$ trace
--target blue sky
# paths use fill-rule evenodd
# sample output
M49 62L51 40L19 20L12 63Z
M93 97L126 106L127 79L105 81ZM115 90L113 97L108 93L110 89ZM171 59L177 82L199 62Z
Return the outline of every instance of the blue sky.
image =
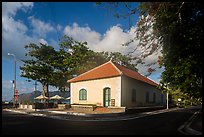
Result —
M134 36L134 32L138 18L137 14L130 18L131 22L127 19L118 19L113 16L113 12L109 11L102 5L98 6L93 2L45 2L34 2L36 3L28 2L3 2L2 5L2 71L2 100L11 100L13 95L13 90L12 83L9 81L14 79L14 61L13 57L6 54L10 53L15 54L17 61L17 88L20 94L23 93L27 93L33 91L35 81L27 82L25 78L20 77L20 70L19 68L22 64L21 59L26 59L24 46L32 42L37 43L42 42L51 45L57 49L58 47L58 39L64 35L68 35L79 41L87 41L89 48L95 51L118 51L125 54L133 49L135 45L127 47L122 47L121 44L127 41ZM150 78L157 81L162 70L158 70L155 74L151 75ZM142 74L145 74L146 70L145 66L140 66L138 71ZM42 86L38 82L38 90L42 90ZM54 87L49 87L50 91L56 90ZM148 60L149 62L157 57L153 57ZM124 7L119 10L125 12ZM129 22L133 26L130 28ZM136 5L139 3L131 3Z

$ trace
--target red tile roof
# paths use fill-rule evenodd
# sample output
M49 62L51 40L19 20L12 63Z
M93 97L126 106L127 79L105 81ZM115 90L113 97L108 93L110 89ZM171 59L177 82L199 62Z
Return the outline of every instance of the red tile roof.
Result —
M82 74L76 77L69 80L67 81L70 82L75 82L89 80L104 78L119 76L124 75L140 81L147 83L151 85L158 86L158 84L157 83L142 75L135 71L129 69L117 64L115 64L110 61L108 62L103 64Z
M144 76L137 72L124 67L117 64L114 64L119 70L123 72L123 74L134 79L147 83L151 85L158 86L158 84L152 80Z
M107 63L101 65L86 72L76 77L69 80L67 81L70 82L75 82L87 80L97 79L104 78L112 77L116 76L120 76L121 74L122 73L118 70L116 68L111 62L107 62Z

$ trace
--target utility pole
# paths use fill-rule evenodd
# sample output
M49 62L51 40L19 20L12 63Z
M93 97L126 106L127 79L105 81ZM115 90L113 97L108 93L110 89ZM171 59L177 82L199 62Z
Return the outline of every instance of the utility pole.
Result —
M169 106L168 101L169 103L168 99L168 96L169 94L167 90L167 103L166 101L167 105L167 108L165 109L169 109L169 107L168 104Z
M14 86L13 84L14 88L14 96L13 107L16 107L17 100L15 99L16 95L15 97L16 91L16 56L14 54L8 53L8 56L13 56L14 58L14 84L13 82Z
M36 81L35 80L34 86L35 84L34 89L35 92L37 89L37 85L38 85Z

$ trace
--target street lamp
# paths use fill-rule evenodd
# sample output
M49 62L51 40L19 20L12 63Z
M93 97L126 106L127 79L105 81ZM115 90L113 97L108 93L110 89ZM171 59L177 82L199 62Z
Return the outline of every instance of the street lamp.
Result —
M167 105L167 108L165 109L169 109L169 92L167 90L167 95L166 99L167 97L167 103L166 101Z
M16 84L16 56L14 54L8 53L8 56L13 56L14 58L14 96L13 107L15 107L16 101L15 103L15 98Z

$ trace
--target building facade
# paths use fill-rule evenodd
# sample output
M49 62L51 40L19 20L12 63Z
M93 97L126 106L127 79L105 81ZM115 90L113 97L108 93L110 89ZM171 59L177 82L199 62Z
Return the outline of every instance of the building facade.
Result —
M70 82L71 98L71 104L95 104L98 106L102 106L106 107L110 106L119 107L130 107L151 106L158 106L165 105L166 101L166 95L162 91L157 88L158 84L157 83L142 75L137 72L131 70L110 61L95 68L76 77L67 81Z

